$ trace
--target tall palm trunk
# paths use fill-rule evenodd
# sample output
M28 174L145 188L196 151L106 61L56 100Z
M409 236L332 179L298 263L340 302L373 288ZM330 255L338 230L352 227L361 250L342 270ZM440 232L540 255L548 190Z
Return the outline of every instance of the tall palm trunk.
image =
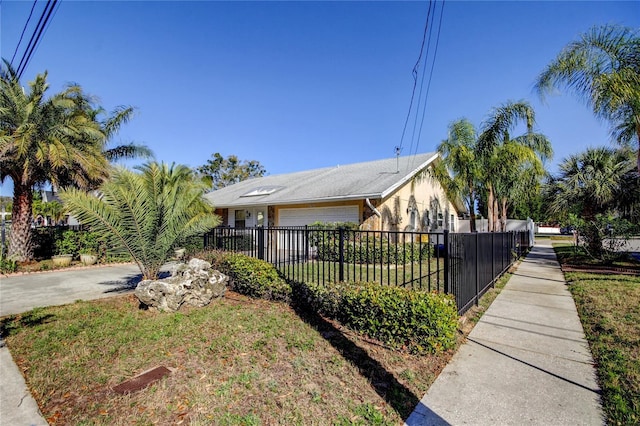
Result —
M493 226L494 222L494 197L493 188L489 183L488 188L488 200L487 204L488 222L488 230L489 232L493 232L494 230Z
M506 232L507 218L507 203L508 199L504 196L501 200L502 204L501 209L500 221L501 225L501 232Z
M18 261L25 261L33 258L33 249L31 229L33 195L31 186L22 183L14 181L14 191L11 232L9 240L8 257Z
M493 219L494 223L493 224L493 232L498 232L499 230L499 203L498 199L494 194L493 204L494 202L493 213Z
M475 205L475 198L476 198L474 189L474 185L473 181L468 181L468 189L470 196L469 204L470 220L470 232L477 232L476 222Z

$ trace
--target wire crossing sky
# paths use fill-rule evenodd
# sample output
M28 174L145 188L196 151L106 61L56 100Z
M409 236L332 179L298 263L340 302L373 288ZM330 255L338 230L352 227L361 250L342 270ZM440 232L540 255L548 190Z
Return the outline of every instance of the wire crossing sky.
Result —
M640 28L640 1L566 2L445 1L268 2L220 1L60 2L21 76L25 84L47 69L51 94L73 81L98 98L107 111L126 104L137 107L136 117L122 129L114 143L135 141L152 147L158 160L196 166L202 165L214 152L260 162L270 175L393 157L397 146L403 147L402 155L433 151L446 136L450 122L465 117L479 127L492 108L511 100L528 100L537 112L537 130L549 136L556 154L548 166L553 172L562 158L591 146L609 145L608 127L594 118L588 107L570 95L558 93L542 103L532 91L535 79L564 46L595 25L613 23ZM0 56L9 60L13 56L33 5L31 1L1 1L0 6ZM39 0L21 44L25 46L45 1ZM11 183L4 181L0 195L11 195ZM416 87L412 109L408 114L414 83ZM417 75L412 73L419 57ZM419 56L425 35L423 54Z

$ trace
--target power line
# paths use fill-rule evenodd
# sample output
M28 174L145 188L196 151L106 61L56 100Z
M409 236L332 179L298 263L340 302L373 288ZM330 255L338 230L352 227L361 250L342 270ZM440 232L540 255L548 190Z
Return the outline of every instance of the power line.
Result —
M401 150L409 119L411 114L417 83L417 77L418 73L419 65L421 61L428 30L430 28L429 23L433 2L434 1L430 0L429 5L421 46L419 55L415 65L412 71L413 78L414 82L409 107L403 128L400 142L397 148Z
M18 50L21 43L27 27L29 23L38 0L34 0L33 4L30 11L29 15L21 33L20 37L10 62L10 63L13 68L13 62L17 53Z
M426 93L424 98L423 107L423 113L417 138L416 143L416 149L414 153L417 154L419 144L424 121L426 114L426 107L432 79L438 48L440 36L445 0L443 0L440 13L438 28L433 58L430 71L427 87Z
M411 143L409 151L409 154L412 155L414 142L415 142L416 130L418 121L418 117L420 113L420 105L422 97L423 90L425 77L427 73L429 57L429 51L431 46L431 42L433 31L433 23L435 19L435 10L437 6L437 2L434 6L434 12L429 25L429 33L427 43L427 53L424 59L424 64L420 86L420 90L418 96L418 105L415 114L411 139Z
M25 52L18 67L17 72L18 79L20 79L30 60L32 55L37 47L43 33L46 29L52 14L59 0L48 0L43 11Z

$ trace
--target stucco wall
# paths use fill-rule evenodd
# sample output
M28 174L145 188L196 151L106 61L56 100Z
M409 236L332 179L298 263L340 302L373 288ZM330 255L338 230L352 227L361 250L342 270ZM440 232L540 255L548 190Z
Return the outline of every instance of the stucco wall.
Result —
M447 229L454 231L458 229L458 221L457 212L453 204L448 201L440 184L433 178L429 176L423 176L407 183L381 202L377 209L383 215L378 221L383 230L411 231L412 230L430 232L440 231Z

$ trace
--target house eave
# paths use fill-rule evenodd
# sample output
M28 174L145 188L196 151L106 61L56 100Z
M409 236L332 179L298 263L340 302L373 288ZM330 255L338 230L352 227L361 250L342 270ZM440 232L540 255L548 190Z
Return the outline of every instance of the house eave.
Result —
M394 193L396 190L412 180L416 175L426 168L438 157L437 151L434 155L420 165L415 168L402 179L387 189L381 194L381 198L385 198L390 195Z

